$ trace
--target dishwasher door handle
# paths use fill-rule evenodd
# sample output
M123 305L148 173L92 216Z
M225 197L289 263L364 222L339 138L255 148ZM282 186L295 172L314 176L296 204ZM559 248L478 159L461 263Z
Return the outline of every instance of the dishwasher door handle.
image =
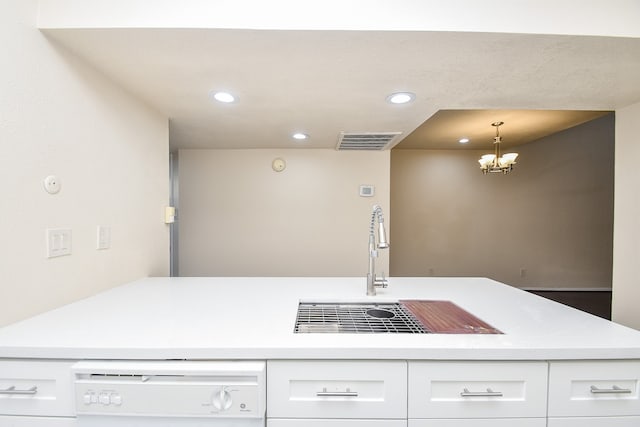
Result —
M16 389L15 386L11 386L6 389L0 390L0 394L11 395L34 395L38 392L37 387L38 386L34 386L28 389L20 390L21 389Z

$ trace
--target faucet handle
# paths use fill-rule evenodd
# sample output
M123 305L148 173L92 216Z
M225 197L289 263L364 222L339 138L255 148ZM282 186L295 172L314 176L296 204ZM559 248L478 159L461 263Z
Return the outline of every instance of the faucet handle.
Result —
M379 277L375 276L374 279L374 286L376 287L387 288L388 284L388 280L385 276L383 271L382 276L383 277Z

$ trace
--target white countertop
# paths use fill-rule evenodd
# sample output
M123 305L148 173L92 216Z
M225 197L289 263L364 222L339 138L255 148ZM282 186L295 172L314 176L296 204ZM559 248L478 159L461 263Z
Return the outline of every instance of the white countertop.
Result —
M431 278L390 278L390 287L379 291L377 297L366 297L364 278L150 278L124 285L86 299L0 329L0 358L113 359L391 359L492 360L623 359L640 358L640 332L488 279L480 278ZM398 299L449 300L502 331L503 335L409 334L293 334L298 301L303 300L392 301Z

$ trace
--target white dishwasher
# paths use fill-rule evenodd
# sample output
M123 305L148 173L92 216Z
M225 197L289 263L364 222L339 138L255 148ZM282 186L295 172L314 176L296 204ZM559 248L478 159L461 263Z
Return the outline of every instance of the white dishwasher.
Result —
M264 361L82 361L75 364L72 368L75 409L78 427L225 427L265 427L266 386Z

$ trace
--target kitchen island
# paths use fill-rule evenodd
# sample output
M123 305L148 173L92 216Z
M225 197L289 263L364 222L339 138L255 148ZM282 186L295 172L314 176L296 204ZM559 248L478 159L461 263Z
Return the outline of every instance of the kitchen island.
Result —
M124 409L128 400L116 389L78 388L84 378L95 378L89 371L96 370L101 378L146 378L149 369L166 368L174 375L184 369L199 369L207 363L222 363L223 371L236 363L263 364L264 409L257 398L256 408L265 418L250 425L340 427L373 425L381 427L517 426L530 427L631 427L640 425L640 332L486 278L390 278L388 288L379 290L377 296L366 296L365 278L285 278L150 278L136 281L0 329L0 425L23 426L75 426L85 412ZM293 333L299 302L386 303L401 300L449 301L501 332L461 334L439 333ZM212 411L208 416L224 419L235 407L228 398L238 389L220 386L197 408ZM42 387L42 399L11 393L34 394Z
M148 278L118 287L100 294L0 329L0 358L134 359L405 359L472 360L640 359L640 332L485 278L391 278L388 288L379 290L377 296L367 297L364 278ZM293 334L294 324L299 301L393 301L402 299L437 300L450 301L502 331L502 335L414 334Z

